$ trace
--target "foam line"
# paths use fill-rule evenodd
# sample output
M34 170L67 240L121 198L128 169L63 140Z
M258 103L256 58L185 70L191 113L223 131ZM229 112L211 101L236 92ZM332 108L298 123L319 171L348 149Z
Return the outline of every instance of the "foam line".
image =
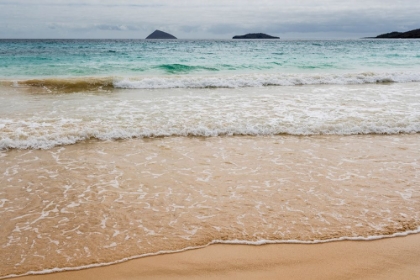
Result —
M12 274L0 277L2 279L20 277L30 275L38 275L68 271L74 271L91 268L113 265L135 259L165 254L168 254L184 252L190 250L204 248L214 244L249 245L257 246L271 244L318 244L342 241L369 241L390 238L407 236L407 235L420 233L420 227L416 228L418 229L395 233L391 235L385 235L362 237L342 237L333 239L308 241L294 240L261 240L257 241L235 240L214 240L203 246L188 247L183 249L170 251L162 251L124 258L113 262L95 264L73 267L55 268L38 271L28 271L27 273L16 275L17 274Z
M343 85L364 84L387 83L399 83L420 82L420 73L416 72L362 72L358 73L349 73L333 74L329 73L307 74L270 73L256 74L184 75L165 75L151 76L129 77L92 77L70 78L56 78L36 79L16 81L0 81L3 84L8 85L26 86L42 88L47 91L64 93L105 90L109 91L115 88L122 89L159 89L182 88L230 88L253 87L276 86L326 85Z

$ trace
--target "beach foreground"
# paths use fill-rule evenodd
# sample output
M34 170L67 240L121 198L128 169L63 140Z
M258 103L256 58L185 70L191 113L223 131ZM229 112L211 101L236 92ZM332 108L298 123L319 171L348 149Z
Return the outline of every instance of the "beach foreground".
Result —
M420 279L420 233L404 237L390 238L372 241L351 241L333 242L321 244L282 244L255 246L245 245L214 245L201 249L187 251L180 253L160 255L142 258L115 265L76 271L64 272L52 274L22 277L15 279L30 280L52 280L107 279L233 279L377 279Z
M418 181L419 175L419 135L409 135L320 136L304 137L293 136L188 138L175 137L102 142L93 141L45 150L11 150L1 154L0 163L7 170L0 178L5 187L2 196L1 256L0 271L2 277L46 273L109 265L140 257L204 247L211 244L321 243L340 240L369 240L420 232L419 216L420 212ZM274 268L286 262L315 264L321 254L323 266L334 267L329 261L342 259L339 255L329 254L322 246L307 260L309 246L295 247L298 253L289 254L280 247L272 252L282 252L281 256L249 251L249 260L236 258L233 264L229 255L246 256L248 253L230 251L232 247L225 247L196 256L190 256L193 268L184 267L171 260L162 260L163 264L171 263L190 273L207 274L207 270L217 272L219 266L222 271L241 270L241 265L248 269L253 266L259 272L262 265ZM413 257L403 255L404 249L388 252L382 250L393 246L384 244L375 249L386 254L378 259L378 269L389 268L388 256L399 256L413 262ZM357 261L365 262L363 255L374 257L378 253L353 251L350 246L349 254ZM343 251L332 247L331 253ZM370 242L360 245L362 250ZM203 263L195 265L196 259Z

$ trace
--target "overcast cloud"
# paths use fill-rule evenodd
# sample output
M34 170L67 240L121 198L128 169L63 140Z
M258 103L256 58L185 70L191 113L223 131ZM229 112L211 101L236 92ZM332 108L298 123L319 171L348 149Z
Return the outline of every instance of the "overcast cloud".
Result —
M180 38L191 39L216 38L227 39L235 35L256 32L263 32L283 38L356 38L394 31L406 31L420 27L420 4L418 0L389 1L385 0L322 0L318 1L304 0L208 0L204 1L198 0L183 1L155 0L142 1L130 0L85 0L36 0L0 0L0 38L144 38L156 29L166 31Z

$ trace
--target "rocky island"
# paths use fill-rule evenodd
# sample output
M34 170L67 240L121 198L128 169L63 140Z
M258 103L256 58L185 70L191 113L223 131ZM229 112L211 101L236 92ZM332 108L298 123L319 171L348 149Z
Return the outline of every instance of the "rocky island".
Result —
M159 30L155 30L154 32L149 35L146 39L177 39L176 37L170 34Z
M417 29L413 30L405 32L398 32L396 31L389 33L382 34L375 37L370 37L368 38L387 39L415 39L420 38L420 29Z
M277 37L269 35L262 33L248 33L250 34L242 35L237 35L232 38L233 39L280 39L280 37Z

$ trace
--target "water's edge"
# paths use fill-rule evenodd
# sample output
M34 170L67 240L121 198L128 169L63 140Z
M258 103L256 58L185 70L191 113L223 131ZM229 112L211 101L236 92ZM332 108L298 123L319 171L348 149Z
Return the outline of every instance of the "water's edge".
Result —
M125 258L111 262L94 264L75 267L68 267L47 269L39 271L30 271L26 273L17 275L18 274L13 274L0 277L0 279L6 279L19 277L33 275L39 275L62 272L69 271L73 271L94 268L113 265L137 259L165 254L170 254L179 253L191 250L201 249L215 244L236 245L244 245L257 246L273 244L320 244L333 242L350 241L370 241L391 238L402 237L414 234L420 234L420 226L415 230L410 230L408 231L395 233L391 235L384 235L364 237L342 237L334 239L309 241L291 240L262 240L251 242L253 241L233 240L215 240L207 244L202 246L188 247L183 249L171 251L162 251L135 256Z

